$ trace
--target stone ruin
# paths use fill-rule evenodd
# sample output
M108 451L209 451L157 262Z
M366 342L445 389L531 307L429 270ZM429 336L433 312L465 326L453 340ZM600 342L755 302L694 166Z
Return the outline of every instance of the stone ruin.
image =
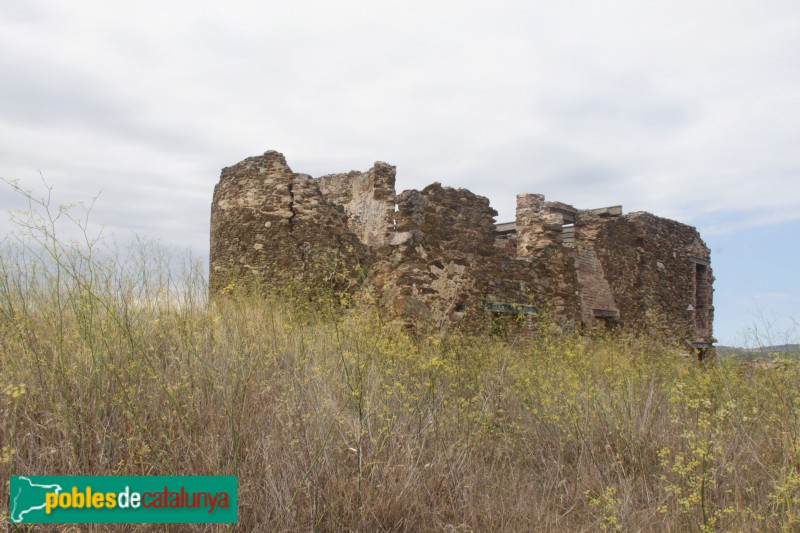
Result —
M379 161L368 171L326 175L318 178L293 172L281 153L270 151L223 169L214 193L211 217L210 288L214 294L243 279L257 279L263 288L288 281L352 291L367 284L375 289L386 315L413 323L446 324L546 312L566 327L616 327L636 332L657 322L669 334L690 344L702 355L712 346L713 282L709 250L694 227L644 212L623 213L621 206L584 210L534 194L517 195L516 221L497 224L488 200L465 189L456 189L435 183L421 190L395 191L395 167Z

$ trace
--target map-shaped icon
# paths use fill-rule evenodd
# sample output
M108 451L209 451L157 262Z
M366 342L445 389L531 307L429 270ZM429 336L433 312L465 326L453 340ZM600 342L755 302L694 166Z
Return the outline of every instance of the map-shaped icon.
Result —
M46 505L46 494L54 492L58 494L63 490L61 486L57 484L42 484L34 483L30 478L23 476L12 476L10 482L10 503L9 518L12 523L20 523L24 521L30 521L33 517L25 517L29 513L39 511L44 512Z

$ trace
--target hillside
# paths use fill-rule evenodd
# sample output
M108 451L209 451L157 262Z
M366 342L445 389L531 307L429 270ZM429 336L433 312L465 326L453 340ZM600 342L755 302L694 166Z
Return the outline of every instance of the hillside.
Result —
M657 322L643 335L585 337L563 331L545 316L519 335L466 334L434 328L413 333L385 324L369 291L324 296L297 286L266 298L249 296L230 284L208 298L207 280L199 264L147 243L119 256L90 241L89 248L30 227L37 239L6 246L0 260L0 479L15 475L234 475L238 477L238 530L317 531L691 531L796 530L800 525L797 401L800 396L800 362L767 369L722 357L701 365L661 339ZM158 527L122 525L116 531L160 531ZM1 484L0 501L9 502L8 484ZM199 524L179 530L223 530Z
M724 346L716 346L718 355L723 356L734 356L744 359L785 357L800 358L800 344L782 344L780 345L775 345L752 348L748 348Z

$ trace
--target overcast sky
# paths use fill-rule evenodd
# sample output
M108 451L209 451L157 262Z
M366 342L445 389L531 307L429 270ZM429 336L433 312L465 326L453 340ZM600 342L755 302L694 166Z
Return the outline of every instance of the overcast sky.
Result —
M37 188L40 170L62 201L88 200L102 191L93 215L118 236L136 232L207 256L211 196L221 168L273 148L284 153L294 171L315 175L369 168L376 159L397 165L398 189L420 188L435 180L488 196L502 220L512 219L516 193L533 192L583 208L623 204L625 211L645 210L696 225L711 248L716 282L717 337L732 344L764 314L778 331L800 319L800 70L800 4L797 0L651 1L359 1L225 2L142 0L136 2L4 0L0 6L0 176ZM8 187L1 187L0 208L15 206Z

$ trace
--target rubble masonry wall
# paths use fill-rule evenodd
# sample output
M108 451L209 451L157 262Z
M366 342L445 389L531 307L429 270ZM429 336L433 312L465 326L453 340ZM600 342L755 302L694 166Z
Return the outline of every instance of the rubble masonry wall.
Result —
M423 189L395 194L395 167L379 161L368 171L332 174L317 178L292 172L281 154L271 151L224 169L214 192L211 227L210 288L214 293L243 280L255 281L265 288L289 281L351 289L367 283L376 289L387 316L437 324L488 315L487 304L494 302L532 305L552 312L556 320L588 326L613 325L635 330L658 317L675 335L695 342L712 342L713 284L709 250L693 227L646 213L621 214L621 206L586 211L533 194L518 195L515 222L498 225L488 200L469 191L435 183Z

